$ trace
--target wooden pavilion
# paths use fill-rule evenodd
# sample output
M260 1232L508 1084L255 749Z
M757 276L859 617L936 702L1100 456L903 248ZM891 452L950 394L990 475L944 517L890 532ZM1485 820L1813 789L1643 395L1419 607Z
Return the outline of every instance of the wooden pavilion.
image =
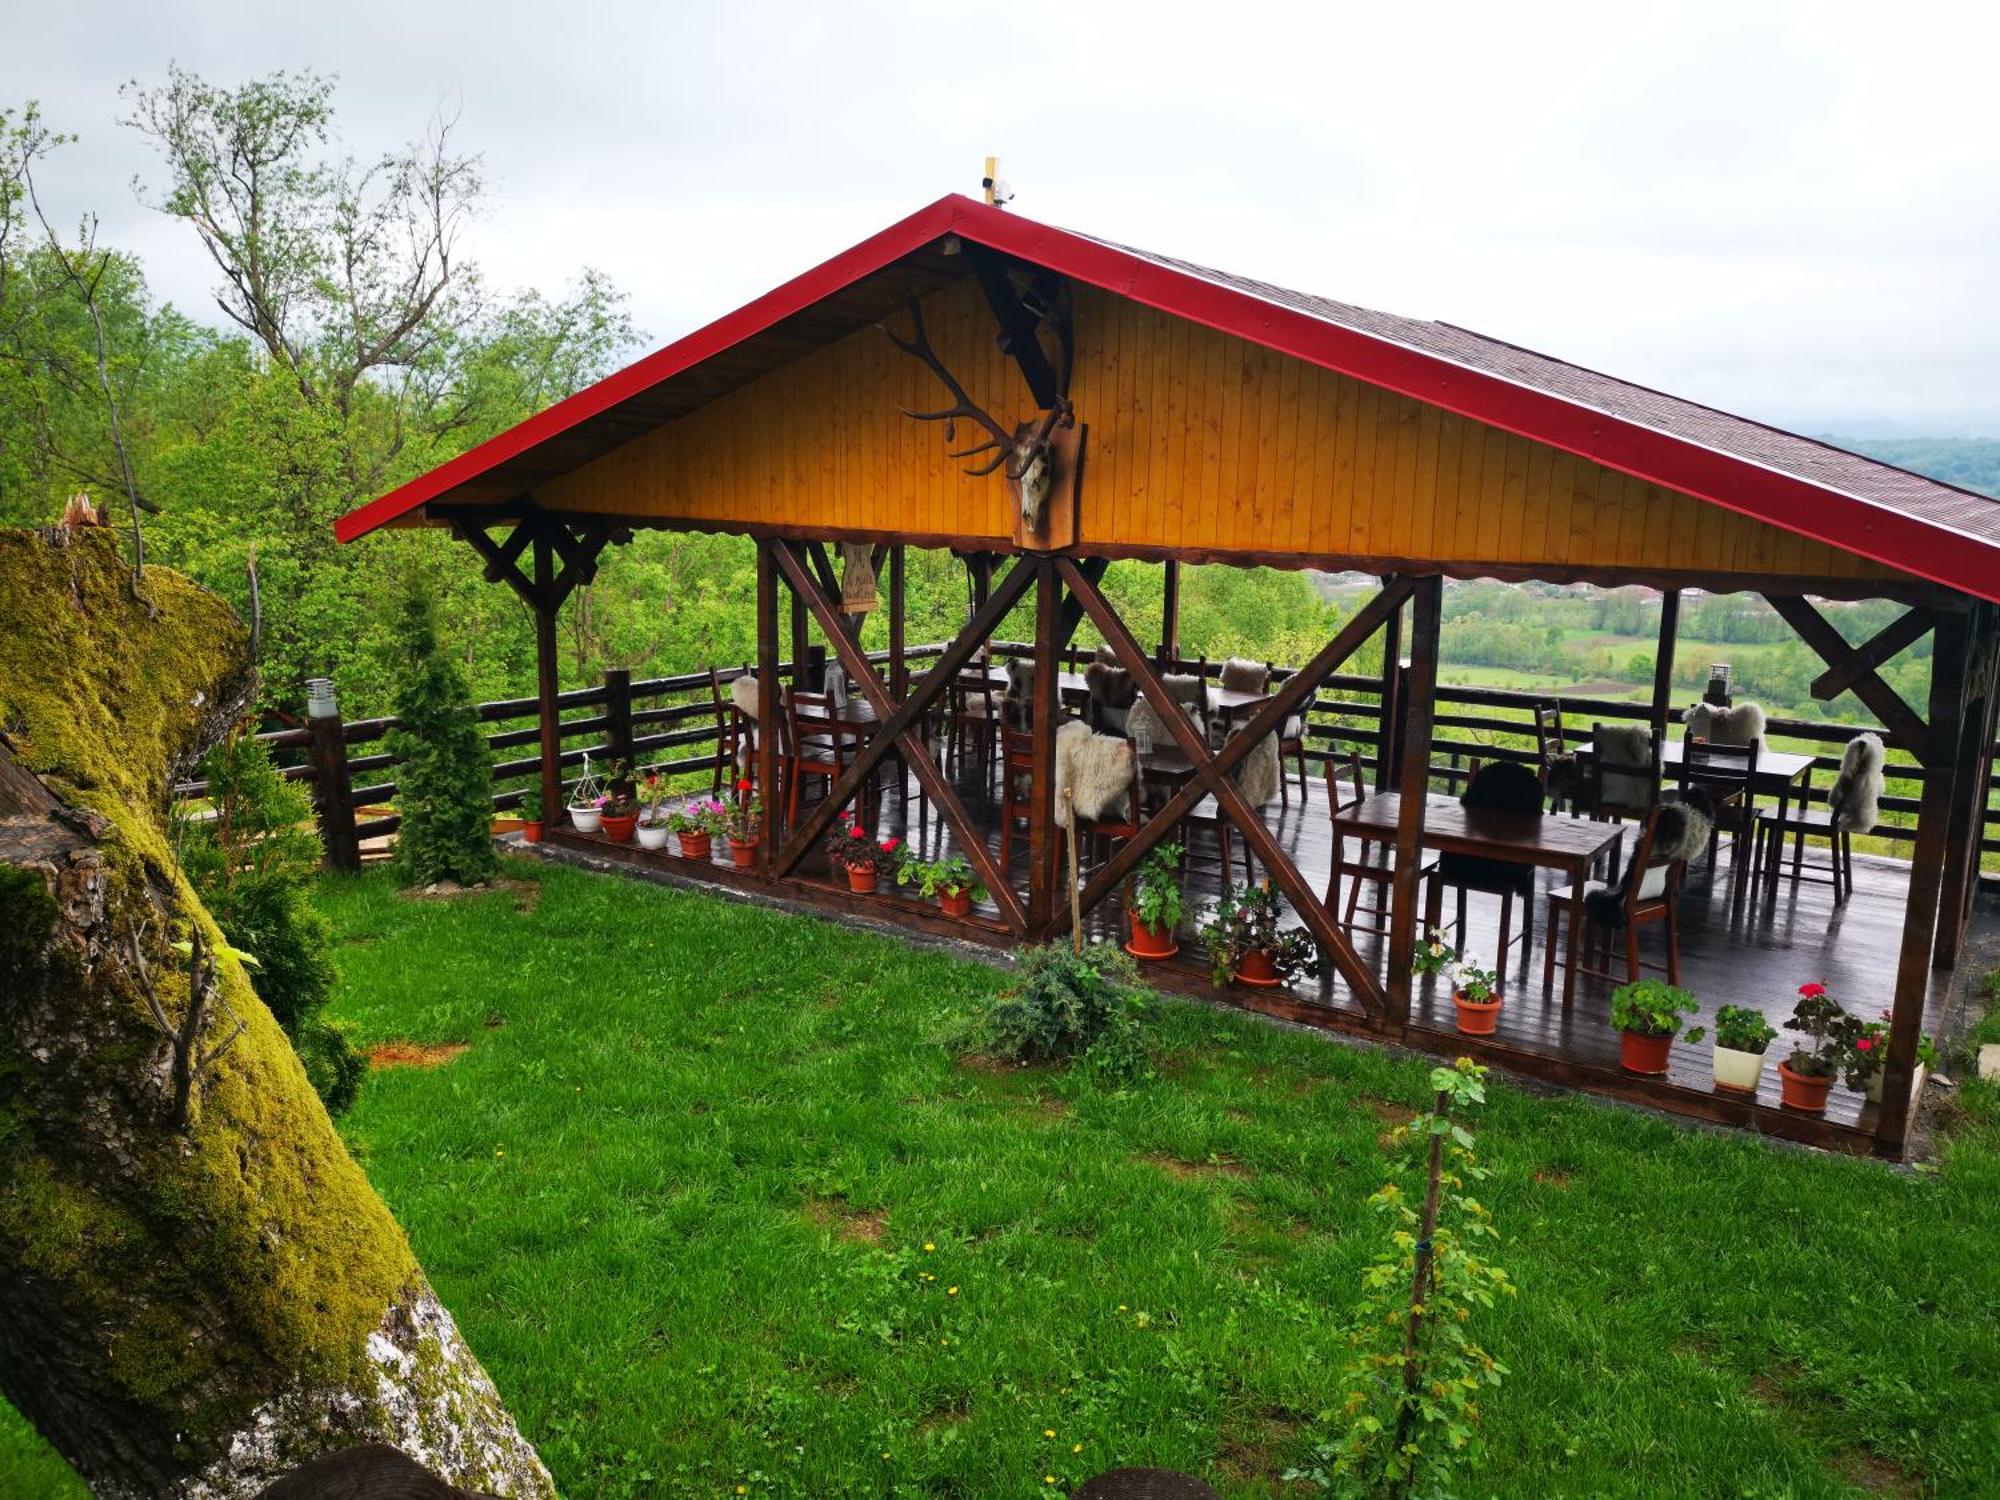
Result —
M820 836L886 765L930 808L994 895L990 914L966 931L999 942L1040 940L1069 926L1054 859L1053 757L1062 649L1087 618L1167 726L1192 772L1084 883L1086 913L1112 899L1142 856L1208 798L1292 905L1332 975L1319 996L1258 998L1260 1009L1436 1050L1472 1051L1504 1066L1810 1141L1898 1155L1906 1148L1918 1038L1972 913L1991 764L2000 568L2000 502L1453 327L1386 315L1115 245L952 195L338 522L343 542L386 525L447 525L533 610L538 628L541 782L550 816L564 804L555 641L557 610L609 546L642 526L723 531L757 540L758 679L777 684L802 660L811 620L870 706L880 728L795 829L769 796L755 869L713 868L704 878L833 909L934 924L911 906L842 896L810 872ZM1898 927L1876 936L1895 950L1891 1053L1882 1105L1822 1119L1716 1093L1687 1078L1636 1079L1570 1043L1566 1018L1547 1045L1455 1038L1411 979L1428 799L1403 796L1384 835L1394 850L1387 940L1360 942L1300 863L1303 846L1245 803L1231 775L1249 747L1299 714L1364 641L1381 632L1388 648L1378 773L1385 788L1430 786L1442 579L1446 576L1647 585L1663 592L1662 643L1650 711L1657 754L1668 733L1674 624L1681 589L1762 593L1826 662L1817 695L1853 691L1921 771L1922 796ZM1178 568L1184 562L1369 571L1383 584L1315 656L1278 680L1240 734L1214 749L1161 681L1177 643ZM923 727L1011 609L1033 596L1034 794L1020 870L1000 868L977 797L942 768ZM977 589L966 627L915 672L901 613L905 547L948 549L965 560ZM861 648L827 549L859 542L886 568L890 645L885 673ZM1142 648L1098 586L1114 557L1160 562L1166 625L1157 654ZM1900 600L1908 609L1874 639L1851 645L1811 599ZM1879 674L1887 660L1929 634L1933 664L1928 704L1912 707ZM778 782L777 694L764 694L757 779ZM586 835L552 831L554 843L597 847Z

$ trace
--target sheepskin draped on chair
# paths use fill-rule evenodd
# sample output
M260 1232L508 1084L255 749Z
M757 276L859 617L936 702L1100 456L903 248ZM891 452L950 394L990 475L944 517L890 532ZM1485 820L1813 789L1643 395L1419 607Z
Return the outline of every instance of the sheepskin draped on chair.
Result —
M1223 664L1220 671L1220 686L1227 691L1255 694L1266 692L1272 672L1268 664L1231 656Z
M1126 733L1129 712L1138 698L1138 690L1130 672L1114 664L1094 659L1084 671L1088 702L1087 721L1093 729Z
M1693 740L1706 740L1716 744L1744 746L1759 742L1764 738L1766 723L1765 711L1755 702L1746 700L1726 709L1703 702L1695 704L1686 711L1684 718L1686 738Z
M1210 719L1205 680L1191 675L1168 674L1161 682L1175 700L1185 705L1195 724L1197 734L1205 741L1209 741ZM1126 733L1137 738L1142 727L1149 731L1155 746L1169 746L1175 743L1171 732L1156 706L1141 695L1131 704L1126 717Z
M1135 763L1130 741L1121 737L1095 733L1079 720L1066 721L1056 734L1054 792L1057 821L1069 827L1072 807L1077 818L1096 820L1117 809L1121 801L1128 799L1135 777Z
M1865 733L1852 739L1845 748L1839 772L1829 794L1829 807L1834 828L1842 832L1864 834L1873 830L1879 819L1879 801L1884 789L1884 747L1879 737L1871 733Z
M1653 740L1649 726L1608 725L1597 722L1591 731L1594 750L1592 813L1598 816L1639 815L1656 801L1652 762Z

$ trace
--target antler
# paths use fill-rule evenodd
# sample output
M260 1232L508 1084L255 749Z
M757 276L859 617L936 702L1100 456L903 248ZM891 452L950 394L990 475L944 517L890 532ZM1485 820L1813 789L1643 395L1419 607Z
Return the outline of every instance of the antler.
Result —
M968 467L965 472L976 477L991 474L1007 461L1015 446L1013 433L973 402L929 344L918 302L912 298L907 305L913 330L911 339L900 338L886 323L878 325L898 349L926 364L945 386L953 399L952 406L934 411L922 412L901 408L903 414L915 420L952 422L961 416L976 421L990 434L990 439L964 450L950 451L948 457L965 458L991 451L995 455L982 464ZM947 441L951 440L948 426Z

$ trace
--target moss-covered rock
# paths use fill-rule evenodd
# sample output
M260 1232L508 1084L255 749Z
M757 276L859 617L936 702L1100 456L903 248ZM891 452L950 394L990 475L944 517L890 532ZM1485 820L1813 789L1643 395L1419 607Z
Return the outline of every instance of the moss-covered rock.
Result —
M221 600L175 573L149 568L142 602L108 532L0 532L0 1387L104 1494L247 1494L305 1456L372 1437L449 1456L437 1428L458 1429L460 1468L444 1477L507 1494L546 1494L549 1481L429 1291L400 1230L345 1151L290 1045L235 959L220 959L208 1046L243 1028L199 1081L186 1130L172 1123L172 1046L153 1021L147 987L176 1025L189 1002L187 967L171 945L198 926L212 946L220 936L174 866L165 813L168 786L247 700L253 684L244 629ZM443 1366L458 1373L445 1394L415 1378Z

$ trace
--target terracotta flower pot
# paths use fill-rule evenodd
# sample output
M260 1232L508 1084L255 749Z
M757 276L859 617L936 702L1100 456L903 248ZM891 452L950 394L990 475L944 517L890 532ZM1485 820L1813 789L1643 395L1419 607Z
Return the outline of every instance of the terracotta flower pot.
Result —
M531 844L538 843L542 840L543 826L540 821L524 821L521 830L523 842Z
M1626 1071L1641 1075L1662 1076L1668 1072L1668 1062L1673 1039L1672 1034L1652 1035L1624 1030L1620 1035L1620 1063Z
M707 860L711 857L712 847L712 835L706 831L680 832L677 836L681 856L692 860Z
M1131 920L1131 936L1126 948L1134 956L1143 960L1161 960L1172 957L1178 952L1178 945L1172 928L1164 925L1151 926L1142 922L1135 916Z
M972 899L968 890L941 890L939 894L939 903L942 914L955 918L963 918L970 915L972 907Z
M1778 1069L1781 1086L1781 1101L1784 1107L1807 1113L1821 1113L1825 1110L1832 1081L1831 1076L1817 1077L1794 1072L1786 1063L1780 1062Z
M1255 987L1276 987L1284 983L1268 950L1254 949L1245 953L1236 971L1235 978L1241 983Z
M602 816L602 829L607 838L614 842L625 843L632 842L637 826L637 814L617 815L607 813Z
M872 893L877 889L877 871L872 865L863 867L847 867L846 872L850 890L856 893Z
M1485 1001L1474 1001L1454 989L1453 998L1456 1011L1456 1026L1459 1033L1476 1036L1489 1036L1495 1033L1499 1014L1504 1002L1498 994Z
M759 841L754 839L750 840L740 840L732 837L728 840L733 864L738 868L749 868L754 864Z

